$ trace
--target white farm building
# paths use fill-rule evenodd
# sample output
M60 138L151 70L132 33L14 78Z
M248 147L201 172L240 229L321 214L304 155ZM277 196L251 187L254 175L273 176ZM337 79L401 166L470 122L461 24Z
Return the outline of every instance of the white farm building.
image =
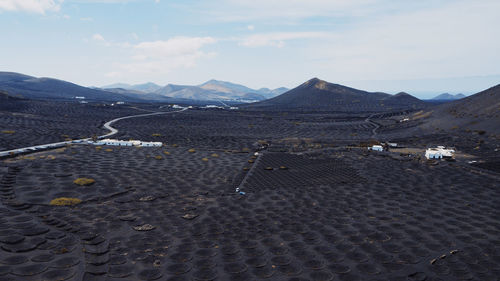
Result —
M383 151L383 147L380 145L374 145L368 148L369 150L378 151Z
M425 153L425 157L428 159L436 159L449 158L453 158L455 150L451 149L447 149L443 146L439 146L435 148L428 148Z
M131 140L127 141L125 140L107 139L103 139L95 142L91 142L91 144L98 145L120 146L130 146L151 147L160 147L163 145L162 142L145 142L137 140Z

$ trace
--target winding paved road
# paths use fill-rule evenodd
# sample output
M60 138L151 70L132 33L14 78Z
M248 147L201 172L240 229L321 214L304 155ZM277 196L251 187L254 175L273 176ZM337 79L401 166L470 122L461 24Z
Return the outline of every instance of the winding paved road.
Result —
M86 138L84 139L80 139L76 140L53 143L33 146L21 148L5 151L0 151L0 157L11 156L20 154L25 153L34 152L51 148L57 148L62 147L68 144L75 143L80 143L91 140L91 138ZM111 126L115 122L126 119L143 117L155 115L169 114L174 113L178 113L186 110L189 108L184 108L176 111L160 112L156 112L144 114L126 116L117 118L110 121L104 124L104 128L110 131L110 132L104 135L97 137L100 139L107 138L116 134L119 131Z
M370 115L367 119L366 117L365 122L371 123L372 124L376 126L374 127L376 128L372 129L372 136L371 136L372 138L376 137L377 133L376 131L379 127L380 129L380 125L372 121L371 122L371 118L375 115L377 114L374 114Z

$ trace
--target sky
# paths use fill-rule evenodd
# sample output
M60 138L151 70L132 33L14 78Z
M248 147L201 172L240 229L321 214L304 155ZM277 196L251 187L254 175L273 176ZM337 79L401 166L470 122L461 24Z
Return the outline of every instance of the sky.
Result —
M313 77L366 90L393 93L404 91L422 98L445 92L472 94L500 83L500 0L426 0L412 1L388 0L135 0L0 0L0 71L12 71L40 77L52 77L87 86L101 86L119 82L132 84L152 82L162 85L171 84L197 85L211 79L229 81L255 88L295 87Z

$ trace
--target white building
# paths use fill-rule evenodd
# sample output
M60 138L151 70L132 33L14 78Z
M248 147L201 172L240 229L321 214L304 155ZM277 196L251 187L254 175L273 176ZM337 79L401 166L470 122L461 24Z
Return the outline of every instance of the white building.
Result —
M453 158L455 151L452 149L447 149L443 146L439 146L435 148L428 148L425 153L425 157L428 159L436 159L449 158Z
M211 109L210 108L218 109L222 109L223 107L215 105L207 105L203 108Z
M160 147L163 145L162 142L144 142L137 140L131 140L127 141L125 140L107 139L103 139L95 142L90 141L89 143L93 144L94 145L99 145L120 146L131 146L150 147Z
M174 104L172 107L172 108L177 109L183 109L184 107Z
M378 151L383 151L383 147L380 145L373 145L373 146L368 148L369 150Z

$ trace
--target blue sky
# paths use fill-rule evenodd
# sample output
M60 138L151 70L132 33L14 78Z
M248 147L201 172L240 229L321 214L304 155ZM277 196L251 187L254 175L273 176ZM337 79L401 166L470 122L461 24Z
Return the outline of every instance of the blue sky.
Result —
M500 16L500 0L431 0L409 1L383 0L158 0L125 1L113 0L0 0L0 70L19 72L36 76L53 77L88 86L100 86L117 82L140 83L150 81L160 84L199 84L212 78L240 83L254 88L267 87L293 87L313 77L372 91L400 92L405 91L424 98L443 92L458 93L473 93L500 83Z

